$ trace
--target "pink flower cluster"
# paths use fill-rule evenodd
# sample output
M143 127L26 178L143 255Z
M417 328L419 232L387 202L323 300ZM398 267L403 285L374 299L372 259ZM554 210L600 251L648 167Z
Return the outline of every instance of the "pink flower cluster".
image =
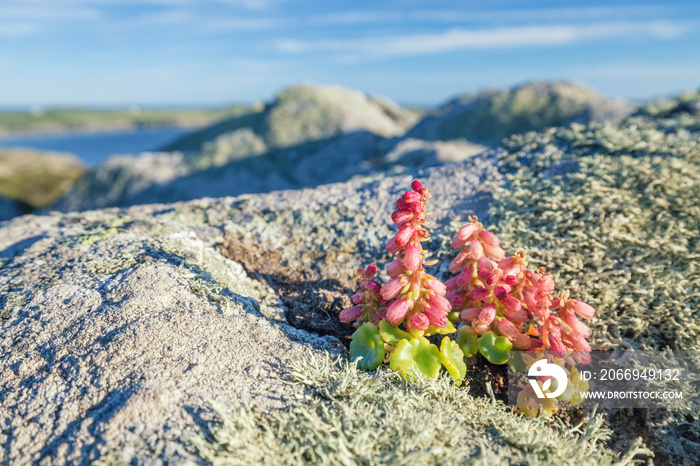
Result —
M470 217L470 223L461 228L452 242L453 248L463 248L449 266L449 270L458 275L446 281L447 297L455 309L460 311L461 320L470 325L475 333L481 335L489 331L508 338L515 348L523 350L538 349L558 352L571 351L590 352L590 346L586 340L590 335L590 328L580 321L577 316L591 318L596 310L584 302L569 299L569 292L564 292L558 297L553 297L554 283L553 278L542 270L536 272L526 269L527 264L523 252L506 258L497 236L483 228L476 217Z
M381 284L372 278L377 274L377 268L375 264L371 264L365 269L359 268L357 271L360 290L352 296L352 301L355 306L345 309L339 315L341 321L347 323L355 321L378 323L385 314L385 304L380 295Z
M446 288L444 284L426 272L424 268L424 251L420 243L429 239L430 235L423 226L426 222L426 203L432 194L416 180L411 185L412 190L403 194L396 203L396 208L391 217L398 228L398 233L387 242L386 249L398 257L386 268L391 280L379 289L379 299L373 302L382 309L374 314L375 320L368 319L365 311L355 308L367 306L367 301L359 301L370 296L362 283L362 291L356 295L359 302L354 304L365 303L364 306L356 306L341 312L341 320L347 322L355 320L379 322L385 316L390 323L397 326L402 323L408 331L425 332L431 325L436 328L444 328L448 323L447 315L451 309L450 302L445 298Z

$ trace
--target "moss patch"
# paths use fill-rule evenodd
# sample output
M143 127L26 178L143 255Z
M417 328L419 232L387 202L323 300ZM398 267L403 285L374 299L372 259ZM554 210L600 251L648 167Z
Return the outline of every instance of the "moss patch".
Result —
M289 363L289 381L302 389L297 401L289 410L266 413L256 409L240 406L231 411L218 407L222 422L213 427L210 435L194 439L194 443L203 458L216 464L382 464L426 465L443 464L567 464L575 457L577 464L631 464L637 455L649 454L637 443L622 458L604 446L611 432L603 427L601 416L593 416L585 426L567 429L552 421L526 419L510 410L500 402L470 396L467 390L458 388L447 377L410 384L383 368L373 373L358 371L353 365L338 361L310 359Z

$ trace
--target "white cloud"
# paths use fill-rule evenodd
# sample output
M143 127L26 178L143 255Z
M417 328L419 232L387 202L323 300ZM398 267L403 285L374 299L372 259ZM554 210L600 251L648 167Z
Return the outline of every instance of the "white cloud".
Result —
M20 21L24 20L33 21L79 20L91 20L99 18L101 14L97 10L90 8L71 6L60 6L53 4L38 4L31 2L27 4L8 3L0 5L0 21Z
M11 38L30 36L35 34L38 32L38 28L34 24L28 23L1 24L5 21L0 22L0 37Z
M60 0L63 5L107 5L118 6L126 4L143 4L173 6L196 6L207 3L213 3L224 4L252 10L264 10L276 4L289 1L291 0ZM57 0L8 0L19 4L50 5L55 5Z
M466 49L510 48L566 44L580 41L632 37L672 38L696 27L696 23L672 21L641 21L637 22L619 21L617 22L601 22L584 25L559 24L555 25L517 26L474 29L454 28L444 32L429 34L421 34L341 40L323 40L315 41L281 40L276 43L277 51L287 53L332 52L378 58L400 56L420 55Z

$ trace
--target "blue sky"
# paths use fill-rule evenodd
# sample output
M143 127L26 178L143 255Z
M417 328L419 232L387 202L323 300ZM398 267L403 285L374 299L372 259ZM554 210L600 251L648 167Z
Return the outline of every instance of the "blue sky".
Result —
M563 79L581 82L606 95L643 99L700 87L700 1L680 0L671 4L623 1L429 1L199 0L1 0L0 5L0 106L57 105L211 105L268 100L279 90L297 82L334 83L385 96L404 104L438 104L453 96L491 86L508 86L534 79Z

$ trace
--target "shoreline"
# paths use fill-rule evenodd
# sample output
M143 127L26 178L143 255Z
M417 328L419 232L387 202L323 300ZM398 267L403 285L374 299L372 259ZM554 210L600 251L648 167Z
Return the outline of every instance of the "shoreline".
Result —
M63 127L50 125L17 131L0 128L0 142L4 139L8 139L37 136L57 136L86 135L102 133L114 133L122 131L176 130L197 130L206 127L209 123L204 123L190 124L186 123L164 124L122 124L100 125L92 125L73 127Z

